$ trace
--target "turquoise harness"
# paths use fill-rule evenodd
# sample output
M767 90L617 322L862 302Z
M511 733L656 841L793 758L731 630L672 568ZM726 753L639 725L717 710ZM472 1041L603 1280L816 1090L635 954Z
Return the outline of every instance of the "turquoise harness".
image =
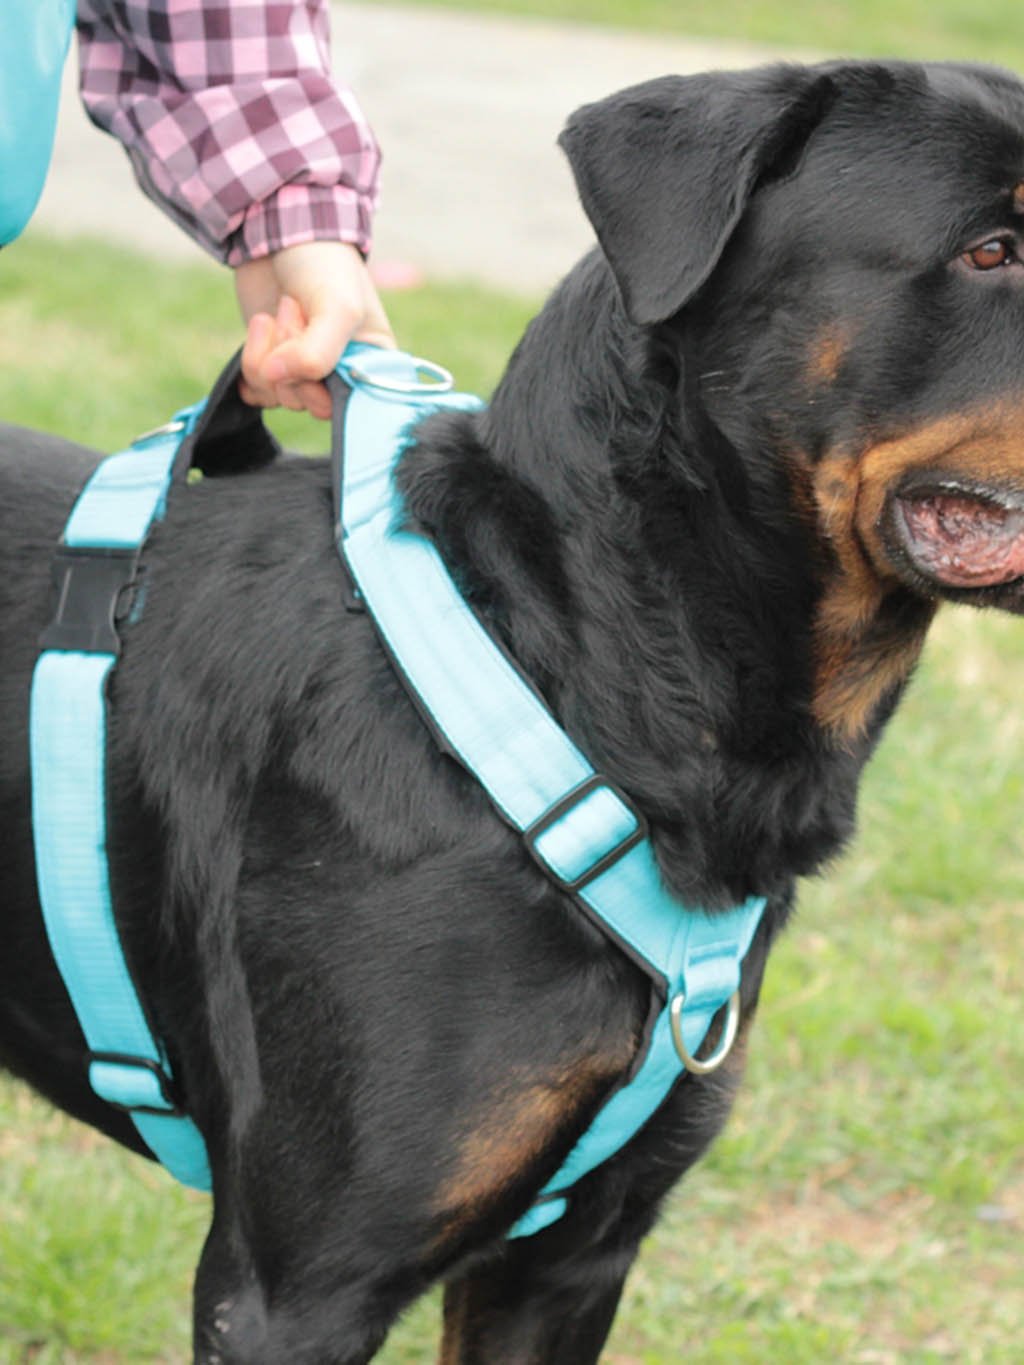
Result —
M479 399L448 392L435 368L401 354L353 344L338 367L349 396L335 401L334 459L339 551L396 667L447 750L477 776L503 819L519 831L532 858L652 979L658 1004L643 1055L530 1209L508 1233L513 1237L532 1234L562 1216L571 1186L622 1148L655 1112L684 1071L710 1072L728 1056L738 1026L740 970L765 906L759 897L732 911L711 915L682 906L664 889L643 818L627 797L592 767L462 599L433 543L402 528L403 508L391 475L411 425L433 409L479 409ZM128 1109L153 1153L185 1183L209 1186L204 1148L192 1121L175 1108L163 1051L149 1030L117 941L106 871L103 778L106 679L116 660L116 636L106 627L85 643L74 637L72 615L65 611L38 662L32 700L34 809L41 898L54 952L93 1053L90 1078L100 1096ZM149 526L160 515L180 442L196 425L201 405L178 414L170 431L105 460L87 485L69 520L60 554L102 562L112 550L136 563ZM726 1007L722 1035L712 1058L695 1058L718 1011Z
M203 407L199 405L178 414L166 429L101 462L73 508L56 555L57 604L56 617L44 635L33 678L30 705L30 745L33 825L39 895L50 943L91 1054L89 1076L93 1090L110 1104L129 1113L148 1148L181 1182L202 1189L211 1188L207 1154L200 1132L178 1107L164 1049L153 1034L127 967L114 919L106 852L106 688L121 646L114 621L119 597L136 580L140 553L153 522L161 517L181 439L191 432Z

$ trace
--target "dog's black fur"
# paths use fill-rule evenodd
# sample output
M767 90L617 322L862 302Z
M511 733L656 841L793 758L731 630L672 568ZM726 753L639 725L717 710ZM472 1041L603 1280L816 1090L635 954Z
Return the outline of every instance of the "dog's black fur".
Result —
M796 877L818 870L851 834L859 773L906 680L936 602L945 596L1021 610L1021 581L946 582L899 519L907 500L953 482L985 508L1024 497L1022 443L999 442L1020 409L1024 267L970 252L990 239L1021 240L1024 92L1012 77L975 67L833 64L654 82L579 112L562 138L602 246L572 273L527 332L487 412L428 419L400 470L412 520L435 538L469 596L584 750L648 814L664 878L684 901L714 909L763 893L770 905L743 972L744 1018L753 1011L769 946L788 916ZM645 979L540 873L469 776L437 750L382 654L368 617L345 611L326 463L279 460L248 474L179 487L145 554L146 610L130 625L112 691L110 858L116 908L133 969L212 1155L215 1216L196 1280L196 1359L209 1365L355 1365L372 1357L398 1311L434 1279L446 1280L446 1365L585 1365L598 1359L630 1264L667 1191L708 1145L727 1114L739 1067L685 1080L629 1148L579 1184L565 1219L532 1239L503 1240L632 1060L649 1001ZM9 427L0 435L0 807L5 948L0 957L0 1060L63 1108L138 1151L135 1129L88 1090L82 1041L40 927L31 847L26 729L28 681L50 601L49 554L95 453Z

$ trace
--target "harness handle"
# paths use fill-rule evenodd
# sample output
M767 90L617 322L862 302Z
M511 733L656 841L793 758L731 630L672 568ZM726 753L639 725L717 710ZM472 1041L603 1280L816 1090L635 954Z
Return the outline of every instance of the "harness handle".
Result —
M249 472L268 465L281 454L282 447L265 425L262 409L243 402L239 392L242 353L240 349L222 370L189 433L183 441L175 459L172 476L176 480L184 479L191 468L197 468L205 477L223 477Z
M454 387L454 379L448 370L434 362L401 352L361 342L350 342L334 369L324 380L332 400L331 437L331 456L333 464L333 504L337 540L342 540L342 493L345 475L344 468L345 437L348 403L353 393L360 392L384 403L396 403L406 406L423 404L423 412L428 411L431 399L448 395Z

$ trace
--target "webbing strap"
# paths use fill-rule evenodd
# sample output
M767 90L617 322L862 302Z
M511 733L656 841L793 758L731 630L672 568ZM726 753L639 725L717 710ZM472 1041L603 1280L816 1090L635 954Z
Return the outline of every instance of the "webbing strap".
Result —
M409 427L432 408L475 409L479 400L421 383L420 365L410 357L353 346L338 367L352 391L345 406L343 441L335 434L335 459L340 463L339 548L393 659L451 750L480 781L505 819L523 833L532 854L558 884L575 895L653 977L664 1000L645 1056L630 1081L610 1098L533 1208L509 1235L526 1236L555 1220L566 1208L561 1194L626 1144L660 1105L685 1069L672 1033L671 1006L675 1001L683 1040L691 1057L703 1043L715 1015L738 991L742 964L766 902L756 897L733 911L711 915L681 905L664 887L642 816L616 787L597 773L533 690L498 649L458 591L433 543L402 528L403 509L391 475Z
M167 1060L148 1023L124 957L113 913L107 855L106 785L107 685L118 647L114 620L120 592L131 583L139 551L154 519L162 513L175 455L202 410L199 405L178 415L167 430L103 461L84 488L68 521L58 558L59 598L56 620L47 632L33 677L30 707L33 821L39 894L50 943L91 1054L89 1078L94 1091L107 1102L127 1110L150 1151L183 1183L202 1189L211 1187L206 1147L194 1123L176 1108Z

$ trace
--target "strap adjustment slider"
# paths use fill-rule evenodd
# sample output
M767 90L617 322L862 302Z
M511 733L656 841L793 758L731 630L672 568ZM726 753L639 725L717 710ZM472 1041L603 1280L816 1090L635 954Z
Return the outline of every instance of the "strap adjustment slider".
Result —
M522 832L529 854L542 870L564 891L574 895L604 873L632 849L648 837L648 825L645 817L622 791L602 775L595 772L554 803Z
M95 1092L111 1106L129 1114L142 1113L173 1117L185 1117L174 1091L174 1084L159 1063L150 1058L113 1052L91 1052L88 1057L90 1083Z
M119 655L120 643L116 626L122 594L134 583L138 553L136 549L62 546L54 552L53 575L57 590L57 602L54 618L40 637L41 649Z

